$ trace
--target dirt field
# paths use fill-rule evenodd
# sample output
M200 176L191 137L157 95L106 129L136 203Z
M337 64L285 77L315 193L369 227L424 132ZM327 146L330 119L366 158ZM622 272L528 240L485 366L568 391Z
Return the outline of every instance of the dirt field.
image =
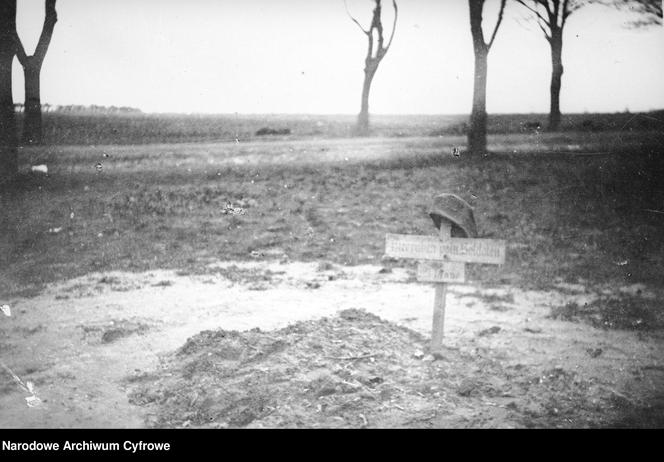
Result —
M25 173L18 188L0 194L3 216L0 225L0 304L10 308L12 316L0 315L0 395L0 427L614 427L661 427L664 422L664 252L661 132L635 133L492 136L493 157L470 162L450 154L461 137L259 141L214 144L33 148L22 151L23 168L42 163L49 165L49 176ZM508 241L507 262L501 267L476 265L468 270L469 284L449 287L444 357L435 361L428 351L434 287L415 282L413 262L383 259L385 233L435 234L425 210L432 195L443 191L459 193L473 204L480 235Z
M414 283L414 272L396 269L386 273L378 266L346 266L271 262L228 262L209 265L220 272L204 276L180 276L167 270L144 273L96 273L51 286L37 297L15 301L13 318L3 320L3 347L17 374L34 382L36 395L45 402L39 407L27 408L20 389L5 379L0 398L4 427L139 427L145 425L171 427L529 427L573 427L630 425L630 415L640 425L661 425L664 345L661 334L602 329L553 318L554 311L571 303L586 304L602 296L579 285L560 283L557 291L525 291L505 285L483 290L474 285L452 287L449 294L444 358L435 361L428 353L433 294L431 286ZM637 294L646 301L659 298L639 285L604 289L610 293ZM223 276L232 270L233 280Z

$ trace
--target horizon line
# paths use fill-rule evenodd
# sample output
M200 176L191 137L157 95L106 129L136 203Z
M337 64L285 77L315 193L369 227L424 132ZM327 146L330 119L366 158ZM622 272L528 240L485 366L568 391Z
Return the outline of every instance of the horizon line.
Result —
M61 107L76 106L86 109L94 107L108 109L114 108L131 109L138 112L128 112L123 115L158 115L181 116L225 116L229 117L238 116L290 116L343 117L357 117L358 113L347 113L297 112L192 112L158 111L146 111L138 107L124 106L106 106L95 104L84 105L82 104L53 104L45 103L41 106ZM608 111L583 111L563 112L561 116L590 114L601 115L630 114L644 114L664 111L664 107L633 111L628 108L624 110ZM414 113L370 113L369 116L388 117L439 117L443 116L450 117L469 117L471 113ZM488 112L487 116L518 115L537 115L548 116L549 112L525 112L516 111L512 112ZM51 113L63 113L66 111L60 111L56 110Z

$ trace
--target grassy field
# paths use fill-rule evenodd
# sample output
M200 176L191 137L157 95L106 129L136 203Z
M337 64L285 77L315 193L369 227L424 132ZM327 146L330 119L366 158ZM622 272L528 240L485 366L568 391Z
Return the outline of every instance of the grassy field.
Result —
M169 143L251 140L259 137L255 134L262 128L291 130L288 139L311 138L335 138L352 136L356 117L349 115L200 115L137 114L117 115L45 113L44 118L44 142L48 145L91 145ZM372 134L376 136L397 137L462 135L466 133L467 115L439 115L405 116L374 115L372 119ZM598 133L612 131L627 133L635 131L662 130L663 111L657 111L649 113L583 114L563 115L561 130L567 132ZM533 132L523 124L539 122L545 129L547 120L546 114L499 114L489 116L488 132L494 134ZM22 114L19 114L18 129L22 127Z
M19 186L0 195L0 298L38 291L44 283L93 271L174 268L187 272L205 272L207 262L218 259L284 258L355 264L382 260L385 233L431 234L434 230L426 212L431 196L444 191L458 193L472 203L481 236L508 240L508 263L502 268L475 266L469 275L477 281L544 287L563 281L595 285L638 282L661 288L664 282L664 198L661 131L500 135L490 136L491 157L473 160L451 156L452 147L464 144L463 137L384 137L341 139L306 139L170 145L24 148L21 152L22 169L37 163L48 164L48 177L24 173Z

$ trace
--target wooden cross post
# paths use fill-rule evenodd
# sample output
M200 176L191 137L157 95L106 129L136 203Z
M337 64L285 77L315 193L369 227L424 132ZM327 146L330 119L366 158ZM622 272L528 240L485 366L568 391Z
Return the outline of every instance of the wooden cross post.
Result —
M398 258L414 258L420 260L417 271L417 281L422 282L435 282L435 293L430 353L435 356L440 355L443 339L447 283L465 283L465 263L503 264L505 259L505 241L501 240L475 238L477 234L472 209L462 198L452 194L441 194L435 198L429 214L439 229L439 237L395 234L386 234L386 256ZM460 235L465 237L454 237Z
M440 351L442 346L444 331L445 305L447 290L447 284L444 282L435 283L435 292L433 316L432 334L430 351L434 355ZM439 233L439 237L441 241L445 241L451 239L451 224L448 222L441 222Z

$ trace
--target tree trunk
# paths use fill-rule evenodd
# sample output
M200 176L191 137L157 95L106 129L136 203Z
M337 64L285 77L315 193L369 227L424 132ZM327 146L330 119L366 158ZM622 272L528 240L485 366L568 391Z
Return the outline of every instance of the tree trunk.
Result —
M32 56L27 56L21 42L17 39L16 54L24 70L25 84L25 101L24 106L25 110L23 134L23 144L42 144L42 122L40 92L40 76L42 65L46 55L57 19L56 0L45 0L45 16L44 23L38 43Z
M0 185L14 178L18 172L17 145L16 129L12 91L12 64L16 49L15 41L16 21L16 0L1 0L0 5Z
M23 143L27 145L34 144L41 144L42 140L42 119L40 95L40 77L41 65L33 57L29 57L27 66L24 66L25 88L25 101L23 135Z
M398 14L398 10L396 0L392 0L394 11L394 22L392 28L392 32L386 46L385 44L381 19L381 0L374 0L375 6L373 10L371 25L367 31L361 26L359 22L348 13L351 18L358 26L367 37L367 53L365 58L364 79L361 100L361 109L357 120L356 133L360 135L367 135L369 132L369 97L372 81L381 61L386 54L390 47L395 33Z
M378 66L368 61L364 70L364 79L361 100L361 109L358 117L356 130L358 135L367 135L369 132L369 96L372 82Z
M550 92L550 103L549 126L549 130L554 131L558 130L561 121L560 100L561 83L563 71L562 56L562 29L557 29L553 31L550 43L551 47L552 69Z
M476 43L474 47L475 56L474 73L474 81L473 102L468 134L468 151L471 156L480 156L486 154L487 142L487 124L486 101L487 70L488 68L488 48L482 43Z

